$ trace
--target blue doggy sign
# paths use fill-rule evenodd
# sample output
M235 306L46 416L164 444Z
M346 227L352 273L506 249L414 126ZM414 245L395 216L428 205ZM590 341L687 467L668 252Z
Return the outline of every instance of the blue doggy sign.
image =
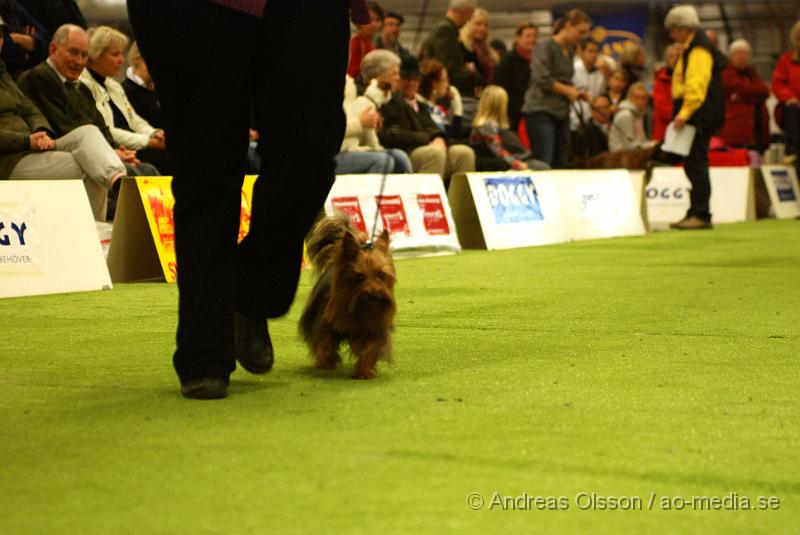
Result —
M491 207L495 217L496 224L511 224L543 221L544 219L535 186L530 176L519 176L517 177L507 177L485 178L484 182Z

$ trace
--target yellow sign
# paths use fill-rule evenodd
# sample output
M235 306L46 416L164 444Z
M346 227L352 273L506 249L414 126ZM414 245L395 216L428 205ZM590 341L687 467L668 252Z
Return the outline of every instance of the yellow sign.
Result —
M137 177L135 179L144 210L165 278L169 282L175 282L177 278L177 265L175 251L174 218L174 199L171 188L172 177ZM241 199L240 226L238 238L239 243L249 232L251 219L253 186L258 176L254 175L247 175L244 179Z

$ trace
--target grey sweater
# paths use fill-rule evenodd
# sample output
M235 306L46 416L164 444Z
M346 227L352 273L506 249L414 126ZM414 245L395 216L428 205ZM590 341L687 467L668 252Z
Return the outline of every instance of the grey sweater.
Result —
M570 53L566 56L562 51L560 45L551 38L538 42L533 52L531 62L531 74L529 84L525 94L522 113L546 112L558 119L566 119L569 114L569 100L565 96L551 91L554 82L558 81L571 86L574 73L574 50L570 49Z

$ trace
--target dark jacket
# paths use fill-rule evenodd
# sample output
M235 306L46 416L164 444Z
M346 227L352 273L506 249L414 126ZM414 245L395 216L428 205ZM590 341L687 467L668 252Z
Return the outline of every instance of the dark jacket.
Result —
M54 69L46 61L39 64L33 69L22 74L18 81L19 88L29 97L48 120L56 136L60 137L83 125L92 124L99 128L108 142L113 147L117 146L102 116L97 108L90 89L81 83L77 83L74 89L68 90Z
M508 104L508 110L509 122L512 130L516 129L522 116L521 109L530 78L530 63L524 58L514 49L503 57L495 72L495 83L505 89L508 94L509 99Z
M449 19L445 18L434 25L423 47L421 59L435 59L441 62L447 70L450 81L463 95L472 95L476 82L480 75L466 68L465 63L464 50L459 41L459 31L455 24Z
M31 16L46 28L48 32L53 33L61 26L68 23L77 25L83 28L88 27L82 13L75 0L21 0L21 2Z
M50 131L50 126L45 118L26 95L18 88L8 73L4 64L0 61L0 179L7 179L19 161L25 156L33 153L30 149L30 134L39 131Z
M703 31L698 30L691 42L683 51L683 72L688 72L689 59L691 51L698 46L706 49L712 56L713 61L711 77L706 96L701 107L694 112L687 122L695 126L701 126L708 129L712 132L722 127L725 119L724 96L722 72L727 63L727 59L711 42ZM674 116L679 112L683 104L683 99L679 99L674 102L673 112Z
M407 152L428 144L437 137L444 137L444 133L440 130L431 118L425 106L419 102L419 112L415 111L404 99L400 94L395 93L390 101L383 105L380 110L384 123L383 129L379 135L380 142L384 147L401 149Z
M156 92L141 86L130 79L127 79L121 84L129 101L138 115L145 119L150 125L156 128L163 128L163 123L158 98Z
M7 70L14 78L25 70L31 68L46 58L48 54L48 47L51 37L50 33L36 20L30 14L17 0L0 0L0 15L7 26L3 29L4 41L0 57L6 64ZM24 33L27 26L35 30L32 36L34 43L34 49L29 52L10 38L9 33Z

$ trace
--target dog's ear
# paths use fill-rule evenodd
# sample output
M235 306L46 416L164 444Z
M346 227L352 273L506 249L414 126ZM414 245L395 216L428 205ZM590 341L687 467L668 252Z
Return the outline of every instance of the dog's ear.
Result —
M385 227L375 242L375 246L379 249L388 254L389 253L390 235Z
M361 252L361 245L355 236L350 232L345 232L342 238L341 247L341 259L350 263L354 263Z

